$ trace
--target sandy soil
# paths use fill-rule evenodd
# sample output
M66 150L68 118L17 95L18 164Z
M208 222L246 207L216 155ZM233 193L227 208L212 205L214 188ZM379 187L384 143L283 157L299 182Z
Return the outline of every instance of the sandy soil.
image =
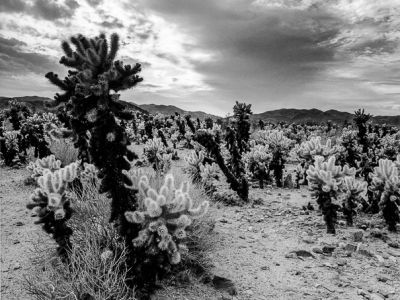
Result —
M34 246L37 241L40 228L32 223L34 219L30 217L30 213L25 206L33 189L33 186L25 186L23 182L28 176L28 172L24 169L19 169L0 168L0 214L1 236L1 299L30 299L23 287L24 281L24 277L29 274L32 267L32 261Z
M309 193L306 189L299 190L267 189L261 190L256 188L251 190L251 199L256 200L257 205L248 204L240 207L232 207L214 203L209 213L217 220L214 234L215 248L210 257L214 265L213 274L233 280L238 294L231 295L227 292L197 282L171 287L159 292L155 299L326 299L400 299L400 249L396 248L400 243L400 234L388 233L380 217L358 216L355 228L348 228L343 224L339 226L335 236L326 234L322 216L316 211L304 211L302 207L311 201ZM1 232L1 257L2 299L30 299L22 289L23 278L31 270L30 252L38 236L44 236L39 227L33 225L33 219L24 207L33 186L24 186L23 181L29 174L25 169L13 170L0 168ZM358 229L356 225L364 225L364 230Z

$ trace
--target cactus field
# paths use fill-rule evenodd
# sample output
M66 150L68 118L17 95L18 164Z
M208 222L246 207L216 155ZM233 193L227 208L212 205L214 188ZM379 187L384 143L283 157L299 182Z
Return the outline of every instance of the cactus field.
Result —
M62 43L61 65L69 70L64 79L51 71L44 76L59 90L45 112L34 112L22 102L13 100L0 112L1 290L2 299L71 299L86 300L109 299L358 299L400 299L400 131L398 127L374 123L370 114L361 109L355 111L352 121L341 124L330 122L312 124L259 121L251 120L252 104L232 102L232 114L224 118L194 118L188 114L154 114L127 108L120 100L120 92L140 87L143 80L141 63L125 64L119 59L120 39L117 34L89 37L79 34Z

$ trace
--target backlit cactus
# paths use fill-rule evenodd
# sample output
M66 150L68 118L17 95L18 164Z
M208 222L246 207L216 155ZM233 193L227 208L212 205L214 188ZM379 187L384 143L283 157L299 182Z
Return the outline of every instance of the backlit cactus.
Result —
M311 165L307 171L309 183L309 187L312 192L312 196L317 199L317 202L324 215L328 233L335 233L335 225L337 218L337 211L339 207L338 202L339 189L341 184L341 179L346 176L355 176L356 169L350 168L346 165L343 168L335 165L336 161L334 156L330 157L326 162L322 156L317 156L315 159L314 165Z
M276 185L281 188L283 184L283 172L287 158L288 158L290 149L293 143L291 139L287 138L281 130L276 129L274 130L262 130L258 132L255 136L256 141L265 145L269 146L272 156L271 161L269 167L273 172L275 179Z
M70 237L72 234L72 229L65 224L71 216L73 211L70 206L70 200L67 193L67 185L77 177L78 173L78 163L73 163L65 167L57 170L53 172L48 169L43 169L43 175L37 178L37 182L39 186L31 195L30 202L26 207L30 209L35 209L39 219L34 224L43 224L42 227L45 232L52 235L58 245L57 251L63 260L68 260L68 252L71 247Z
M28 166L27 167L28 170L32 172L31 177L33 178L37 178L43 175L44 171L47 170L53 172L60 169L61 167L61 161L56 159L54 155L53 154L48 156L41 159L40 158L38 159L34 162L30 162Z
M313 137L308 141L302 143L298 149L298 154L300 158L303 158L311 162L313 161L314 157L318 156L322 156L326 159L331 156L336 154L343 150L338 146L332 146L332 143L330 139L327 139L326 143L324 144L321 143L321 137L317 136L319 137Z
M149 183L149 179L145 176L141 177L139 183L139 196L142 200L138 210L125 212L126 219L131 223L140 224L141 228L137 237L132 240L134 247L143 248L153 264L153 269L148 271L153 272L157 275L161 274L169 269L171 265L177 265L181 260L181 256L188 251L185 242L192 220L202 216L207 212L209 205L208 201L204 201L196 208L193 202L189 195L189 186L188 182L184 182L179 188L175 187L174 179L173 175L169 174L165 178L164 183L158 191L151 187Z
M160 138L154 138L147 141L144 148L144 154L148 162L153 168L156 171L164 174L170 169L172 157L172 153L167 153L172 151L165 147Z
M386 159L380 159L378 167L374 167L374 171L371 175L372 179L372 183L370 189L374 192L374 196L379 199L379 207L387 224L390 231L396 231L396 224L400 222L399 208L400 202L400 179L399 170L396 165L396 163L390 160Z
M342 195L343 202L342 203L343 213L346 218L347 225L352 226L353 224L353 217L355 214L355 208L362 202L366 194L367 190L367 182L363 181L356 180L354 176L347 176L343 178L341 188L343 194Z
M184 169L184 170L190 177L193 183L199 183L201 180L201 166L203 166L204 158L204 153L203 151L195 152L197 151L192 151L188 156L184 157L185 162L186 161L187 165Z
M257 145L254 140L250 142L250 151L246 152L243 156L243 160L245 164L246 171L248 172L251 177L259 181L260 188L263 188L265 180L266 182L269 178L269 171L270 163L272 159L273 155L272 156L271 150L268 145Z

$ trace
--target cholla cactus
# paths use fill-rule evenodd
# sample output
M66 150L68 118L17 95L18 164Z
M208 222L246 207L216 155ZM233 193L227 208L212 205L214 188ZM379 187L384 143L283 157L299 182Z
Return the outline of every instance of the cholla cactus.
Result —
M153 169L157 171L158 172L164 172L168 170L170 166L172 157L172 155L167 154L167 149L159 138L153 138L155 139L148 140L145 145L144 149L144 153L148 162L152 165Z
M39 224L43 224L42 228L47 234L52 234L58 245L57 253L64 259L68 259L68 252L71 246L70 237L72 233L72 229L68 227L66 223L72 214L72 210L70 206L70 200L66 191L68 183L72 182L77 176L78 172L78 163L73 163L63 168L53 172L45 168L42 176L38 177L37 182L39 186L33 193L31 196L31 201L27 206L28 209L36 209L39 220L34 223Z
M300 146L298 150L298 156L312 162L316 156L321 156L325 158L325 159L342 151L341 147L337 146L332 146L332 143L330 139L327 139L326 143L324 146L321 142L321 137L314 137L309 140L310 141L303 142Z
M339 154L339 159L343 164L347 164L352 167L357 167L357 161L359 161L362 153L362 146L358 145L357 136L358 132L356 130L352 130L344 128L341 135L337 140L337 144L341 146L343 151L339 151L340 155Z
M347 225L352 226L353 224L353 216L355 213L354 209L357 207L357 204L361 203L366 194L367 190L367 182L363 181L357 181L354 176L347 176L342 180L342 184L341 188L343 193L342 195L343 199L342 208L343 206L343 213L346 217Z
M246 171L250 174L250 176L260 181L259 182L260 188L263 188L264 180L269 180L269 165L271 161L273 156L270 149L268 145L256 145L254 141L250 141L250 151L245 153L243 156L243 159L245 166Z
M41 159L38 159L34 162L30 162L28 166L27 167L28 170L32 172L31 177L33 178L37 178L43 175L44 171L47 170L53 172L60 169L61 167L61 161L56 159L54 155L53 154L48 156Z
M291 147L294 141L290 139L285 136L283 131L276 129L274 130L260 130L256 135L255 139L261 141L267 145L268 145L273 149L278 148L278 147L284 151L288 151Z
M272 157L270 165L270 169L273 171L276 183L278 187L282 187L283 173L284 167L289 154L289 151L293 143L293 141L288 138L284 135L283 131L277 129L275 130L263 130L258 132L256 136L256 140L260 141L264 144L269 145L272 153Z
M390 134L385 135L384 137L380 138L379 142L380 142L381 146L378 150L378 156L382 158L386 158L388 159L395 160L397 155L399 154L400 148L400 132L398 132L398 133L390 135Z
M20 131L18 130L13 130L9 131L4 131L2 139L0 136L0 150L2 158L3 159L6 166L12 166L18 164L22 159L23 161L23 154L20 150L20 138L21 140Z
M155 276L170 268L170 265L177 265L181 260L181 256L188 251L185 241L187 234L187 230L190 226L194 218L198 218L202 216L207 212L209 205L208 201L205 201L195 208L192 200L189 195L189 186L188 182L183 182L179 189L175 187L174 179L173 175L168 174L161 188L157 191L150 186L149 180L146 176L142 176L139 182L139 194L142 202L138 211L125 211L125 218L130 222L136 224L140 224L142 228L136 238L132 240L134 247L144 249L146 255L151 257L149 260L156 263L149 272L154 272Z
M189 155L184 158L184 159L188 165L184 169L186 173L190 176L191 180L195 183L199 183L201 180L201 173L200 175L201 170L201 166L203 166L204 157L204 153L203 151L195 152L197 151L192 151Z
M343 168L335 165L336 160L334 156L330 157L325 163L323 156L317 156L315 159L314 165L310 166L307 172L309 182L309 186L312 192L312 196L316 198L319 205L322 210L327 227L327 233L335 233L335 225L337 218L337 211L339 206L336 202L339 194L339 190L342 178L346 176L355 176L356 169L350 168L346 165Z
M374 194L379 200L379 206L382 212L386 222L390 231L396 231L396 225L400 220L399 210L400 200L400 182L399 169L397 168L395 163L387 159L379 159L379 166L374 168L374 172L372 174L372 184L370 188L374 193Z
M88 181L97 178L98 172L98 170L95 165L84 162L83 165L83 169L80 174L80 178L81 178Z

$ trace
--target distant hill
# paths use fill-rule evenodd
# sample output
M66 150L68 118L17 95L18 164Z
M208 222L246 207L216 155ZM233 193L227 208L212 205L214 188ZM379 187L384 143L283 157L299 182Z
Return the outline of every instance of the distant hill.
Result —
M279 110L274 110L252 115L250 120L257 122L260 120L271 122L304 123L309 121L319 123L325 123L330 120L334 123L342 124L345 120L350 121L353 119L354 115L350 113L333 110L322 111L317 109L277 109ZM220 117L200 111L187 111L172 105L144 104L138 105L131 102L121 101L130 108L140 111L144 113L149 113L153 114L160 113L167 115L172 115L176 112L182 115L189 114L194 118L204 119L210 117L217 120ZM14 97L19 101L24 102L35 111L46 111L45 103L53 100L49 98L34 96L26 96L22 97ZM373 123L394 125L400 127L400 115L396 116L377 116L373 117ZM0 109L4 109L8 105L8 101L14 98L0 97Z
M25 96L23 97L0 97L0 109L5 109L8 105L8 101L14 99L18 101L26 103L32 110L36 112L47 111L52 110L45 106L45 102L49 102L54 100L46 97L30 96ZM129 108L135 110L142 112L147 114L148 112L139 106L133 103L125 101L120 101L123 103Z
M165 115L174 115L175 113L176 112L182 115L187 114L191 115L191 117L195 118L204 119L209 117L213 119L217 119L221 117L213 115L200 111L186 111L175 106L171 105L167 105L147 104L141 104L143 105L139 105L139 106L147 111L152 114L161 113Z
M283 121L289 123L304 123L309 121L319 123L325 123L330 120L334 123L342 124L346 121L352 121L354 116L353 114L347 112L343 112L335 110L331 110L323 111L316 109L280 109L278 110L268 111L258 114L254 114L251 116L251 120L257 121L261 120L274 123ZM391 125L400 126L400 116L374 116L372 119L374 123Z
M190 114L193 118L197 118L204 119L208 117L215 119L219 118L219 117L212 115L199 111L192 112L183 110L175 106L169 105L164 105L148 104L138 105L131 102L121 101L123 103L129 108L132 109L137 110L143 113L149 113L153 114L160 113L167 115L173 115L177 112L182 115L186 114ZM8 97L0 97L0 109L5 109L8 105L8 101L14 99L26 103L32 110L38 112L51 110L44 106L46 102L52 101L54 100L46 97L30 96L25 96L23 97L16 97L12 98Z

